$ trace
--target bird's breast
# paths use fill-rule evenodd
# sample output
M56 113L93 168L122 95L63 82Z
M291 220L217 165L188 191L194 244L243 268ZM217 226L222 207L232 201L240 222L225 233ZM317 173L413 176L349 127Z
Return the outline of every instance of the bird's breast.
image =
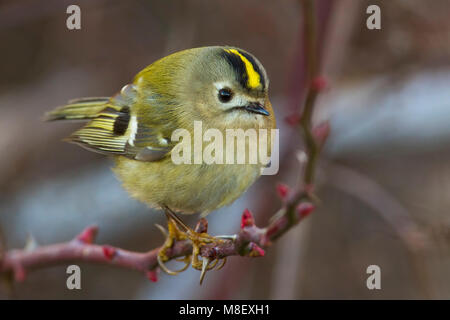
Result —
M260 176L261 166L249 164L174 164L171 159L155 162L144 162L133 160L123 157L117 157L115 173L123 183L124 188L135 198L153 207L160 207L165 205L184 214L195 213L208 213L234 201Z

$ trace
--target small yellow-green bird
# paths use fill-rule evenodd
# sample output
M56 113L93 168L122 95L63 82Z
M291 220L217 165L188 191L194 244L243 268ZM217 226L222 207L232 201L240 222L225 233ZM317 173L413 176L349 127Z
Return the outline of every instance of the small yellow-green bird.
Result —
M269 131L276 126L274 114L268 95L269 79L261 63L252 54L234 47L213 46L190 49L174 53L155 62L138 73L131 84L124 86L120 92L112 97L84 98L71 101L66 105L47 113L46 120L88 120L86 124L66 139L92 151L114 156L116 165L114 171L122 182L125 189L135 198L153 207L162 208L175 219L173 212L206 214L235 200L260 176L263 164L220 164L190 163L174 164L171 153L178 142L172 140L172 134L177 129L183 128L194 134L194 121L201 122L203 130L216 129L226 137L226 129L265 129ZM188 232L187 238L192 239L196 234L192 231L169 224L170 238L164 246L169 248L175 239L184 238L179 233ZM192 147L190 157L194 158L199 151ZM267 148L270 154L272 141L269 137ZM161 261L168 260L161 249ZM210 142L202 141L205 146Z

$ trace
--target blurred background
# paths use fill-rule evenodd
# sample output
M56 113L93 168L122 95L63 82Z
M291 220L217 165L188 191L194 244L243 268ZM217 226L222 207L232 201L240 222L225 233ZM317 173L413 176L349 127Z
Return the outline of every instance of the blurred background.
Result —
M161 274L158 283L149 282L142 274L109 266L80 264L82 272L82 290L66 290L66 266L54 267L30 273L26 281L15 285L12 292L0 283L0 299L58 299L309 299L450 298L450 39L449 0L395 0L317 0L321 69L329 84L317 103L315 122L331 121L331 133L319 163L317 192L321 202L315 212L271 247L264 258L253 259L232 257L223 270L208 273L202 287L198 283L199 273L190 269L176 277ZM95 223L100 227L98 241L131 250L144 251L162 244L163 237L153 224L165 224L164 216L129 198L112 172L110 159L60 141L77 128L77 124L41 122L44 112L77 97L113 95L132 79L137 72L157 59L178 50L205 45L234 45L250 51L263 63L271 80L271 97L280 130L281 166L279 175L262 177L242 198L208 217L211 235L238 232L241 212L247 207L256 214L257 225L263 226L280 205L275 189L277 181L295 186L302 168L296 156L303 148L297 130L287 125L283 119L299 110L303 98L304 74L301 5L295 0L152 1L50 0L2 0L0 4L0 152L0 226L8 248L22 248L30 233L41 244L68 241L88 225ZM66 9L72 3L81 7L81 30L68 30ZM368 30L366 8L375 3L381 8L381 30ZM381 267L381 290L368 290L366 268L373 264ZM185 220L193 226L198 217L189 217Z

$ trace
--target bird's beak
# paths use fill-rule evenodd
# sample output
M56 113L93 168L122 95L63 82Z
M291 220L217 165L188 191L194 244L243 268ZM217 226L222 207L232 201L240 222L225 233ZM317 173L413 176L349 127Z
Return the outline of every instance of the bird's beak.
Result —
M265 116L269 116L270 115L269 113L260 103L256 102L250 102L248 105L244 106L244 109L250 112L260 114Z

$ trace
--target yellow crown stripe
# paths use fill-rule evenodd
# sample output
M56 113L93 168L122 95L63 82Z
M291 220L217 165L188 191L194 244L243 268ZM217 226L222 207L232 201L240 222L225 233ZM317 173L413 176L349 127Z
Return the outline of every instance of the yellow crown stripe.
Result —
M251 62L237 50L235 49L228 49L225 51L227 51L236 55L242 60L245 66L248 77L247 83L248 87L253 88L255 88L261 85L260 79L260 75L256 72Z

